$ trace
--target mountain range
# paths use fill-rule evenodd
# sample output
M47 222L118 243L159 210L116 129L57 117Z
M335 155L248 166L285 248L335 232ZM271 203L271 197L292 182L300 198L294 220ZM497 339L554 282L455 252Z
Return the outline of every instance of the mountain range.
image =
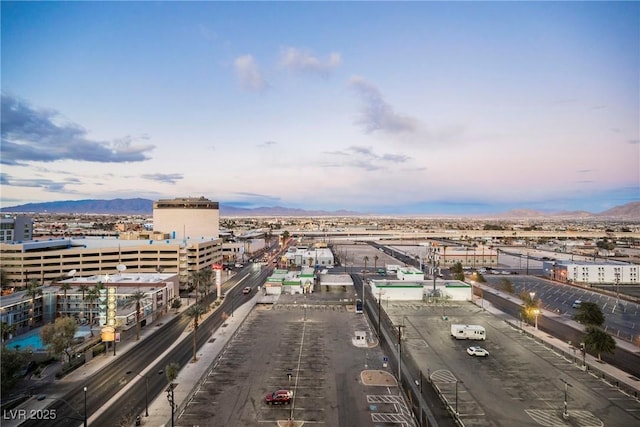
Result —
M0 209L4 213L56 213L146 215L151 215L153 211L153 200L138 198L130 199L61 201L40 203L31 203ZM609 219L630 220L640 220L640 201L614 207L603 212L595 213L584 211L560 211L552 213L526 209L513 210L493 215L480 215L486 217L510 219L521 218L541 218ZM319 210L308 210L276 206L270 207L245 208L228 204L220 203L220 216L367 216L373 214L344 210L331 211Z

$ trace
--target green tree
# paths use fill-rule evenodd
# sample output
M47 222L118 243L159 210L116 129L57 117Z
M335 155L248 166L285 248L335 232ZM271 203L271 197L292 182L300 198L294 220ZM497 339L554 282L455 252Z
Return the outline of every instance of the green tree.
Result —
M374 270L378 271L377 270L377 264L379 257L380 256L376 255L374 257Z
M15 349L3 348L0 354L0 383L2 396L7 396L9 393L21 379L16 373L20 372L27 364L28 356L27 352Z
M501 278L500 283L500 289L505 292L511 294L515 293L514 292L514 288L512 283L510 279L506 278Z
M31 300L30 323L32 329L35 325L35 301L37 297L43 294L42 289L39 284L36 280L31 280L27 285L26 292L26 296Z
M0 323L0 332L2 341L2 345L4 348L5 343L9 338L10 335L14 335L16 331L16 326L15 324L9 325L6 321L5 323L4 321Z
M582 302L577 310L576 314L574 314L573 319L582 324L586 326L595 326L600 327L604 324L605 318L603 312L597 304L590 302Z
M539 310L540 300L535 298L532 294L526 292L522 292L519 296L523 303L520 309L520 314L522 318L526 321L530 321L534 319L536 314L536 310Z
M64 299L65 309L68 316L69 310L69 304L67 298L67 292L72 288L71 284L67 282L64 282L60 284L60 290L62 290Z
M366 273L367 268L368 260L369 262L369 257L365 255L363 258L364 264L364 269Z
M180 366L177 362L173 362L165 366L165 375L167 379L168 383L170 383L170 384L174 382L178 376L180 368Z
M180 298L174 298L171 303L171 308L175 310L176 314L178 310L182 305L182 303Z
M591 326L586 327L586 333L584 340L586 348L595 352L599 361L601 361L601 353L607 353L612 354L616 348L616 343L613 337L599 327Z
M465 280L464 271L462 264L463 263L457 262L449 269L451 270L452 276L454 280L464 281Z
M86 296L86 301L88 301L87 305L89 313L89 321L91 336L93 336L93 318L94 306L95 302L99 297L99 292L96 288L92 288L87 291Z
M52 324L48 324L42 327L40 331L40 336L43 344L47 345L48 350L53 354L57 356L63 354L67 355L67 360L70 364L72 355L69 350L73 342L74 337L78 327L76 321L69 317L60 317Z
M186 313L188 317L193 320L193 357L192 361L195 362L197 361L197 335L199 324L200 317L205 313L205 309L201 306L197 304L195 304L188 309Z
M0 268L0 286L2 290L7 289L11 287L11 282L7 273L5 270Z
M84 303L86 293L89 289L89 286L85 284L80 284L77 289L81 292L83 301Z
M189 290L195 290L195 304L199 303L198 302L198 292L200 287L201 279L201 275L199 271L193 271L190 275L190 283Z
M209 266L199 271L200 272L200 276L202 288L205 298L208 296L211 286L212 286L213 272L212 268Z
M140 321L141 301L146 298L146 293L139 290L133 294L129 296L130 300L135 302L135 309L136 331L136 340L140 340Z
M282 234L282 243L283 247L285 246L290 236L290 234L286 229Z

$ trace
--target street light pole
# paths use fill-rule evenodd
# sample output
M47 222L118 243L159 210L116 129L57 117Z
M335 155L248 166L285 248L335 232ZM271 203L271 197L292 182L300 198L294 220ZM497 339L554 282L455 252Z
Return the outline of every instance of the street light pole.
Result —
M174 397L174 389L176 385L175 383L171 383L167 389L167 398L170 404L171 408L171 427L174 427L174 414L175 410Z
M83 390L84 390L84 427L88 427L87 408L87 387L85 386Z
M382 291L378 290L378 312L377 327L378 341L380 338L381 316L381 292Z
M456 378L455 385L455 415L457 418L458 414L458 382L459 382Z
M563 415L563 419L568 419L569 417L567 405L568 395L568 387L572 387L573 386L563 379L560 380L565 384L564 391L564 404Z
M538 330L538 321L539 309L534 309L535 321L535 329Z
M401 371L402 339L402 329L404 326L402 323L401 325L397 325L398 329L398 383L401 384ZM404 323L404 319L403 317L403 321Z

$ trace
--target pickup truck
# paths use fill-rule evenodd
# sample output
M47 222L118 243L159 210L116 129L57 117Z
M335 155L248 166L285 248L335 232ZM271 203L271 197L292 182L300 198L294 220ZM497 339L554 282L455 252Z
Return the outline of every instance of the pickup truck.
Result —
M289 390L278 390L274 392L267 394L265 398L265 402L269 405L286 404L290 404L293 396L293 392Z

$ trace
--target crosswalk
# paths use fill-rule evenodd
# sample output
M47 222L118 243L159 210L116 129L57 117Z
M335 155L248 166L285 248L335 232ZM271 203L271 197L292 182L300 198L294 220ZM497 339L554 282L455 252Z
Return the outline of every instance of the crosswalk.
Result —
M574 427L602 427L605 425L602 421L589 411L579 410L567 410L568 417L564 420L562 410L544 409L531 409L526 411L527 415L538 424L545 427L565 427L569 426Z
M367 395L367 402L372 410L371 416L372 422L377 423L394 424L398 424L404 427L417 427L413 415L402 396L396 395L385 394L383 395ZM379 407L381 410L378 412ZM393 408L393 411L389 410Z

